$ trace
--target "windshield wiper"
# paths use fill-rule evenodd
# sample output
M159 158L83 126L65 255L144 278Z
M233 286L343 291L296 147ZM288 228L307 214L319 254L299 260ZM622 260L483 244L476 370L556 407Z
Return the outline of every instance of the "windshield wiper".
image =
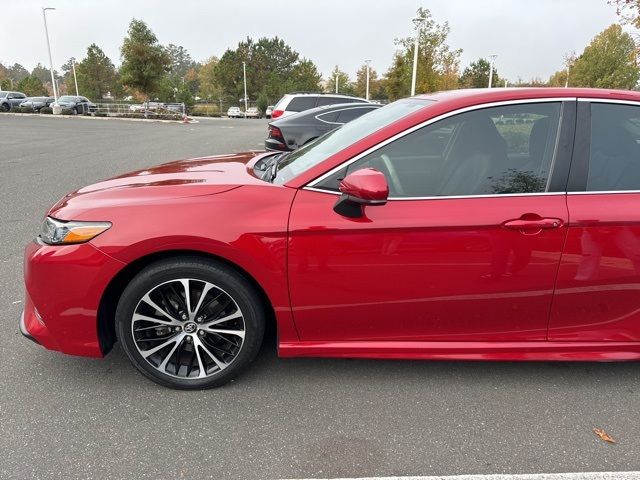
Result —
M276 157L274 161L271 165L270 168L271 166L269 181L272 182L274 181L277 175L278 170L279 166L283 159L284 159L292 152L285 152Z

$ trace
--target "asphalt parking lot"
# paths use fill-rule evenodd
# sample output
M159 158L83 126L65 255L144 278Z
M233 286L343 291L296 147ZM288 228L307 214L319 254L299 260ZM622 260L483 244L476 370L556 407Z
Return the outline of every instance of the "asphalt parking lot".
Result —
M233 383L217 390L186 392L167 390L146 380L132 368L118 347L104 360L69 357L45 350L18 335L17 323L22 306L22 249L35 235L45 210L66 192L112 175L174 159L260 148L266 132L265 120L205 120L190 125L73 118L67 119L0 115L0 290L0 478L200 478L231 479L360 477L368 476L562 472L640 470L640 363L483 363L301 359L277 360L274 339L268 341L253 369ZM603 428L617 440L616 445L603 442L592 433L593 428Z

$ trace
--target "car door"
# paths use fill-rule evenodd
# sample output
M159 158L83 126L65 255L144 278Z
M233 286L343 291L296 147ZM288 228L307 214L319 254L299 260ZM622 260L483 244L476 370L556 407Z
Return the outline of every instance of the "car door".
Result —
M321 177L297 193L290 215L289 268L290 295L296 326L302 341L370 340L387 341L494 341L545 340L555 278L566 233L567 214L565 188L575 120L575 102L544 101L474 109L436 121L359 156ZM344 175L368 166L383 171L391 189L387 205L366 207L364 218L345 218L332 210L338 196L337 183ZM511 126L504 118L520 121Z
M640 106L634 102L617 102L585 99L579 102L576 144L567 199L571 222L558 276L557 287L550 319L549 339L561 341L640 341L640 207Z

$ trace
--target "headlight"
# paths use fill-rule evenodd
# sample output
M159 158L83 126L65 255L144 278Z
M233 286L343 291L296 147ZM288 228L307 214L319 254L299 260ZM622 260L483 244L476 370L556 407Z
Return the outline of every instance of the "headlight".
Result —
M109 222L89 222L71 221L65 222L48 217L43 221L40 237L45 243L53 245L74 244L87 242L91 240L101 233L110 228L112 224Z

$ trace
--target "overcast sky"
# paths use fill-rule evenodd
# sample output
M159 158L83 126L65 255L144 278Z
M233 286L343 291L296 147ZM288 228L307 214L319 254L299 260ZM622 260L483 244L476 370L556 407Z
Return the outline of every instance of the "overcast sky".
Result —
M372 66L380 73L387 69L395 50L394 38L411 35L411 20L418 6L423 5L431 10L437 22L449 21L451 31L449 42L452 48L463 48L461 69L476 59L493 53L497 54L496 67L500 75L513 81L520 77L527 80L533 77L546 78L561 67L564 54L573 50L579 53L596 34L617 20L614 8L604 0L265 0L210 1L204 0L20 0L0 0L6 8L10 2L10 15L4 15L0 35L0 61L6 64L20 63L30 70L38 62L48 65L41 7L50 6L58 9L47 13L55 68L59 68L69 57L83 58L90 43L98 44L116 64L120 63L119 50L129 22L134 17L145 21L163 44L183 45L198 62L214 55L220 57L228 47L235 47L244 37L279 36L302 55L313 60L325 77L337 65L352 76L365 59L372 59Z

